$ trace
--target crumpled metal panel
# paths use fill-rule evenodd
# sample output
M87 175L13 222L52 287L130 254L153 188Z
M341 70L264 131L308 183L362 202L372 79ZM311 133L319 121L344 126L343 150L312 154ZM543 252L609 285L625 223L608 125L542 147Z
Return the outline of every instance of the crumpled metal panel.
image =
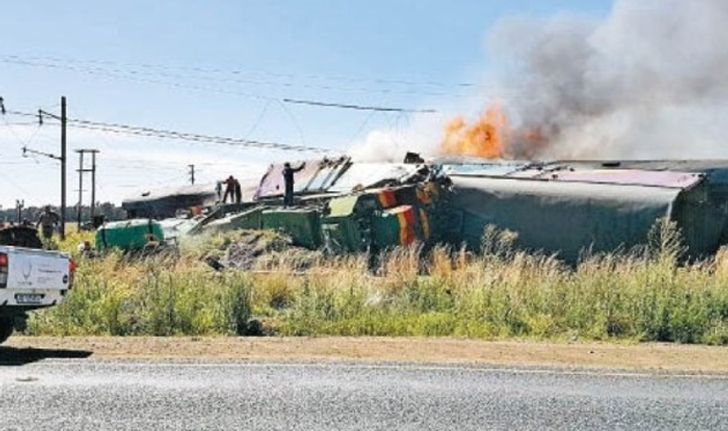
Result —
M328 190L334 183L346 170L351 164L350 158L342 158L340 159L321 164L319 172L305 186L304 191L309 192L319 192Z
M421 166L416 164L376 163L353 163L343 174L328 191L346 193L356 189L373 187L379 185L388 180L399 181L411 175L415 174Z
M340 175L349 167L350 163L348 157L335 160L326 159L316 160L308 160L303 170L294 174L294 193L310 193L325 192ZM284 193L283 164L272 164L262 178L255 194L256 199L280 196ZM294 168L299 167L301 162L291 163Z
M255 199L279 196L283 195L285 187L283 176L283 164L272 164L262 178L255 195ZM315 176L320 169L321 161L307 161L304 169L294 174L294 192L301 192L305 187ZM291 163L294 168L300 166L300 163Z
M285 187L283 175L283 164L275 164L270 166L266 174L262 179L255 196L257 198L261 198L279 196L283 195ZM304 169L294 174L294 192L300 192L315 176L320 169L321 161L307 161ZM294 168L300 167L300 163L291 163Z
M154 201L159 199L181 197L192 196L196 196L205 202L216 197L215 188L215 183L211 184L201 184L180 186L168 187L161 187L145 190L138 192L134 195L126 197L122 202L132 204L148 201Z
M686 172L664 171L634 170L624 169L599 169L595 170L578 170L572 171L568 170L548 172L543 173L541 178L559 181L577 182L598 183L621 185L634 185L660 187L683 189L689 188L700 182L703 177L699 174Z
M337 198L335 198L329 201L329 207L330 211L327 217L342 217L351 215L353 213L357 203L359 199L359 195L350 195Z
M151 190L141 193L134 197L128 198L122 201L122 208L125 209L130 217L140 217L163 218L174 217L177 210L214 205L218 198L214 184L203 184L201 185L191 185L182 187L164 188Z

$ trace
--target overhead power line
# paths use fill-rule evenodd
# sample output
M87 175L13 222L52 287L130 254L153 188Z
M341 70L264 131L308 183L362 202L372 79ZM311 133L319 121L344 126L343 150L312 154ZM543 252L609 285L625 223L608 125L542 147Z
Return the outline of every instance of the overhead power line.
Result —
M371 106L367 106L352 104L347 104L327 102L284 98L283 102L294 104L308 105L315 106L337 108L368 111L387 112L410 113L436 113L437 111L433 109L412 109L391 107Z
M194 142L216 144L256 148L264 148L287 151L325 153L333 151L327 149L300 145L296 145L226 137L197 134L156 129L129 127L114 127L99 125L91 125L74 122L68 125L74 128L86 129L117 134L122 134L165 139L170 139Z
M436 113L436 109L413 109L398 107L370 107L358 104L348 103L334 103L293 98L278 98L239 90L234 88L226 87L221 88L173 81L168 78L186 78L182 76L176 76L168 74L161 74L161 78L149 78L149 74L142 71L113 69L98 67L78 66L80 65L26 60L16 56L0 57L0 62L25 66L67 70L82 73L160 85L197 91L225 94L262 100L275 101L302 105L371 111L411 113ZM385 91L359 88L354 90L358 91L396 93L396 91ZM293 88L306 86L289 83L284 83L284 87ZM254 84L266 84L265 82L243 81L238 79L239 83ZM448 93L419 93L426 95L453 95ZM329 86L321 89L337 89ZM415 92L411 94L419 94Z
M212 76L219 77L215 80L224 80L232 82L289 86L298 86L302 84L283 81L271 81L270 78L292 80L298 80L303 79L313 81L353 83L367 83L381 85L401 86L409 88L418 87L425 87L447 89L480 87L481 85L470 82L447 82L428 79L385 78L342 75L313 74L309 73L301 74L233 68L206 67L126 62L72 58L63 58L51 56L41 56L4 54L0 59L6 62L31 62L62 63L76 65L86 64L94 66L85 66L117 71L128 71L136 73L160 74L159 70L170 71L184 71L188 74L164 75L196 79L208 79ZM373 88L352 88L323 85L310 85L309 88L315 88L335 90L346 90L377 91L383 89ZM238 79L242 76L261 76L267 79L262 81L258 80ZM412 90L416 94L420 94L416 90Z
M248 139L218 136L161 129L117 123L100 122L82 119L74 119L70 118L66 120L70 127L85 129L116 134L131 135L183 141L257 148L264 148L285 151L324 153L336 153L336 151L324 148L302 145L289 144ZM41 110L36 114L13 110L6 110L7 114L38 118L40 125L44 118L60 121L60 117L55 114Z
M3 115L7 115L5 114L12 115L26 117L30 117L38 119L39 115L35 113L31 113L13 110L9 110L5 109L7 110L3 110Z
M110 133L179 140L185 141L247 147L272 149L284 151L310 152L321 153L332 153L332 150L318 147L271 142L256 140L183 132L117 123L112 123L70 118L66 120L70 127L93 130ZM41 117L51 118L55 120L61 120L57 115L41 110Z
M42 156L52 159L61 161L62 157L51 153L40 151L23 146L22 151L23 157L27 157L27 154Z

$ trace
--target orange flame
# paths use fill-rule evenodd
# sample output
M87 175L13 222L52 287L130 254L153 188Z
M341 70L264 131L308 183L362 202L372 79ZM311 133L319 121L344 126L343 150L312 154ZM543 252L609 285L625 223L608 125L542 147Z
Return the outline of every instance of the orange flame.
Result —
M448 123L445 130L445 136L441 145L441 152L446 155L458 155L480 157L490 159L500 158L504 156L508 145L507 138L508 120L499 105L491 105L475 123L468 125L462 117L456 118Z

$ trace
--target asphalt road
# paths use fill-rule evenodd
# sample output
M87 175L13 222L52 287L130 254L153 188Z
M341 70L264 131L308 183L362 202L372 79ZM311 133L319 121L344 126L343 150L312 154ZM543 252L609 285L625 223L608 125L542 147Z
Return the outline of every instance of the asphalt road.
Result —
M405 430L445 429L728 429L728 379L720 377L661 376L639 374L576 372L528 369L331 364L327 365L213 363L105 362L84 359L49 359L18 366L0 366L0 430L125 429L131 430L274 429L338 430L361 429Z

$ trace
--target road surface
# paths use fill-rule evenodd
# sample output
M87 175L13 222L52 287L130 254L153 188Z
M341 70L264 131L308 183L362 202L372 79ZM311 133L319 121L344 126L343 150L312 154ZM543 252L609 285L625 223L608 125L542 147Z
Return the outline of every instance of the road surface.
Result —
M574 371L526 368L328 363L324 365L287 363L133 361L78 359L45 359L20 365L0 366L0 430L57 430L104 429L139 430L190 429L331 430L520 429L728 429L728 377L720 376L663 375L601 371Z

